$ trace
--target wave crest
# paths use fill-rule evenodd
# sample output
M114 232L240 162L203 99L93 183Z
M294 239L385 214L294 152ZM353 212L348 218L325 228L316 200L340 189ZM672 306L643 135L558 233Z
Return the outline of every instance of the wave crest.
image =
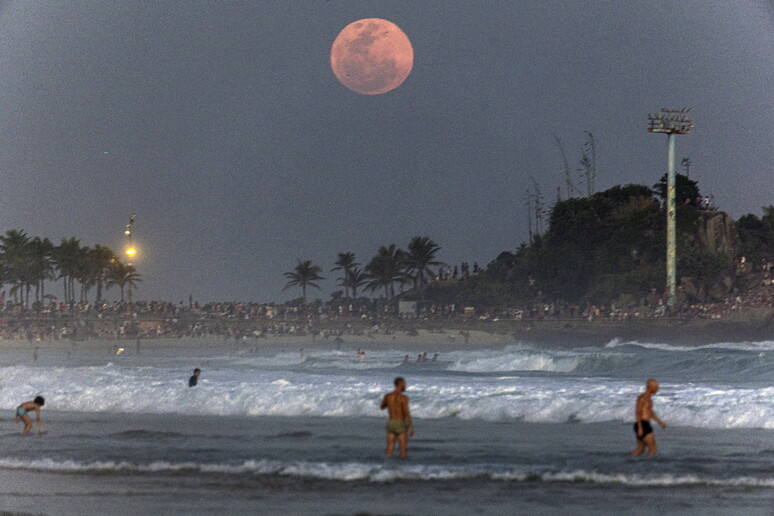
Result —
M57 461L50 459L26 460L0 459L0 468L10 470L22 470L64 473L84 473L119 474L129 472L154 473L193 473L227 475L272 475L346 482L361 481L380 483L402 480L437 481L468 480L478 478L507 482L521 482L618 484L636 487L658 487L699 485L745 487L774 488L774 479L744 476L727 478L718 478L696 475L606 473L582 470L558 471L546 471L480 466L406 465L349 462L342 463L297 461L293 462L283 462L268 460L249 460L235 464L185 462L175 463L161 461L144 464L107 461L81 462L69 460Z

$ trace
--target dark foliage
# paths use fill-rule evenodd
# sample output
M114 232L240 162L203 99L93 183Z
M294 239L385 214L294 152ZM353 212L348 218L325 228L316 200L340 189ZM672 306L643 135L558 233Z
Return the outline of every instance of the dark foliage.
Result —
M585 303L606 304L620 299L645 300L653 289L663 290L665 283L665 252L666 230L664 208L657 195L667 188L665 179L652 188L641 185L617 186L584 198L573 198L557 202L550 213L549 228L544 234L534 236L529 244L523 244L515 253L503 252L481 273L467 280L431 286L425 296L439 302L472 305L486 310L517 306L528 307L535 303L559 301L581 304ZM703 248L697 238L699 223L705 215L693 204L681 202L677 206L678 254L679 277L690 277L694 283L707 284L714 282L720 275L729 273L729 257ZM765 236L774 230L774 207L767 213L770 218L767 224L753 216L746 216L740 223L746 232L742 243L753 249L766 250L772 239ZM677 186L678 198L694 198L699 195L698 183L678 174Z

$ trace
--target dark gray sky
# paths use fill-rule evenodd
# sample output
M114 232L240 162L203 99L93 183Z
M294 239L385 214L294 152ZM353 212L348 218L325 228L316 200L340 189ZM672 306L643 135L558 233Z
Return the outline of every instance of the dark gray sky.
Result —
M677 158L691 157L691 176L734 218L774 202L774 8L767 0L618 2L614 1L304 1L273 0L236 2L56 1L0 1L0 230L19 229L55 240L71 236L121 249L123 228L131 214L138 214L135 229L141 252L137 265L144 278L139 298L222 300L283 300L299 294L280 291L297 258L314 260L326 270L325 297L333 290L335 274L327 274L338 252L353 251L365 263L383 243L404 246L413 235L428 235L442 246L441 258L449 263L478 261L482 265L528 238L523 196L535 178L553 202L557 186L564 184L562 162L551 134L561 136L575 169L587 130L598 140L598 191L623 182L651 185L666 171L666 136L646 133L646 116L662 107L692 107L696 126L693 134L677 137ZM414 70L401 87L379 97L358 95L338 83L329 67L329 47L343 26L366 16L384 18L398 24L413 42Z

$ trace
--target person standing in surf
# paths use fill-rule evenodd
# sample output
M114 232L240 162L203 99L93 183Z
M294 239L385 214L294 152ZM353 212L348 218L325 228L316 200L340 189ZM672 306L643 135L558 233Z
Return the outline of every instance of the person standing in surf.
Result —
M394 381L395 389L391 392L385 395L380 406L381 410L388 409L389 418L386 425L387 439L386 457L391 457L393 453L396 439L398 440L401 458L407 458L407 438L413 436L414 432L413 426L409 409L409 402L408 397L403 394L406 389L406 384L405 379L401 377L397 377Z
M188 382L189 387L193 387L197 385L198 383L198 379L202 371L198 368L194 368L193 374L189 379L189 384Z
M631 456L640 456L647 447L649 456L655 455L657 450L653 429L650 422L653 418L663 429L667 426L662 420L658 418L653 409L653 403L652 396L658 392L659 388L659 383L654 379L649 379L646 383L646 390L638 396L635 407L635 416L634 431L637 437L638 442L635 450L631 452Z
M22 435L28 435L32 428L32 422L29 413L34 411L36 415L36 421L38 428L38 434L42 434L42 426L40 420L40 409L45 403L43 396L37 396L34 400L21 403L16 409L15 418L15 422L23 421L24 427Z

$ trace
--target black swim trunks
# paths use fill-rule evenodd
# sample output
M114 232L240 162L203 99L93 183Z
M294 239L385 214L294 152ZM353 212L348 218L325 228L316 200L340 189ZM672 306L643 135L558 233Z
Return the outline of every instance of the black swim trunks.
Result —
M649 421L641 420L642 428L642 436L637 436L637 440L642 440L645 436L653 432L652 426ZM638 431L637 423L634 423L633 429L636 436Z

